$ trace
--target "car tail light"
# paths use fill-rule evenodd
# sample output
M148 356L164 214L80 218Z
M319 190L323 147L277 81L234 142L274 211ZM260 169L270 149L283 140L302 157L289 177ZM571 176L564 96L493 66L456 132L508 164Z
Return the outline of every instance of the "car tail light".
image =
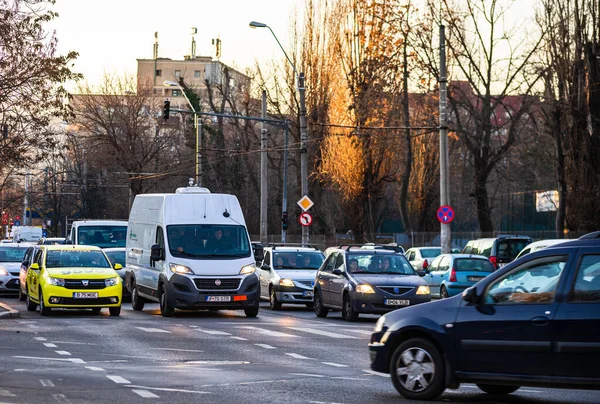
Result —
M451 272L449 278L449 282L457 282L456 272L454 266L453 266L451 270Z
M497 264L497 260L496 256L490 256L489 261L490 259L490 261L494 266L494 268L498 268Z
M426 259L423 261L422 268L423 270L427 269L428 265L429 265L427 260Z

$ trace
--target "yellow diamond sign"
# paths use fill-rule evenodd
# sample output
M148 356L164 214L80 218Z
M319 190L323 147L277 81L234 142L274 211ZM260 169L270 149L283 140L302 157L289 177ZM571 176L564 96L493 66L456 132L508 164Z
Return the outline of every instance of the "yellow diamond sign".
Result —
M297 202L298 206L305 212L309 210L314 204L314 203L309 197L305 195L298 201Z

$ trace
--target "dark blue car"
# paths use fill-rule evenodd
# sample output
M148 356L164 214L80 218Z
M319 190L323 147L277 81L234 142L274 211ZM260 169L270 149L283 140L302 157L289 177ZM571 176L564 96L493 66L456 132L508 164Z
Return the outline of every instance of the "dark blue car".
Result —
M377 323L369 345L373 370L391 374L392 382L400 394L410 399L430 400L436 398L447 388L457 388L463 382L475 383L485 392L492 394L509 394L524 386L562 387L567 388L600 389L600 238L594 241L584 240L571 242L529 254L499 270L457 296L392 312L381 317Z

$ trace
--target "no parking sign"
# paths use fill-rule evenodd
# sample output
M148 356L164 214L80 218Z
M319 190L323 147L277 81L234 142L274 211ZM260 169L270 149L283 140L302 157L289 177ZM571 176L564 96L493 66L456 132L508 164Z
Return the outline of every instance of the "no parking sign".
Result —
M454 218L455 214L453 208L449 206L445 205L440 207L437 211L437 217L440 222L444 224L448 224L452 222Z

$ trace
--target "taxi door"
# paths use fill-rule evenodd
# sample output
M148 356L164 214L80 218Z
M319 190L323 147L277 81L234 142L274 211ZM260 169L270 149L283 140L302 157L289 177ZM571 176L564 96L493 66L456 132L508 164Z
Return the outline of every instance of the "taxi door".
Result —
M36 269L30 267L27 272L27 291L28 295L36 300L39 300L39 281L41 276L43 259L43 250L41 249L36 252L32 265L37 264L38 268Z

